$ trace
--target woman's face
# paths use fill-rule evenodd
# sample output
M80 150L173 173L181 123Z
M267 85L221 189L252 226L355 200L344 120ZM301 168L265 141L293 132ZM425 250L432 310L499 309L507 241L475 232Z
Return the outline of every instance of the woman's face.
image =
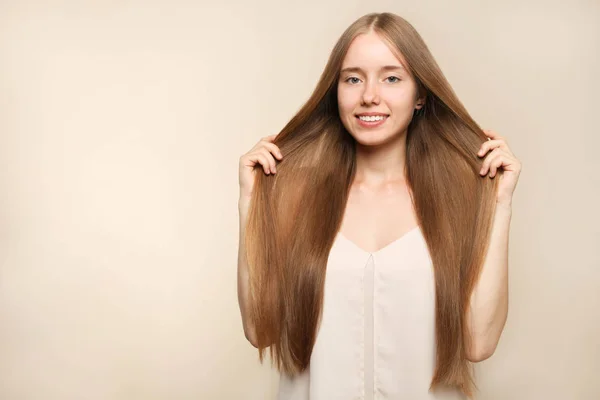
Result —
M404 134L413 116L414 110L422 107L422 99L417 99L417 85L411 75L403 68L401 63L375 32L357 36L351 44L343 61L337 92L338 98L338 107L341 120L348 131L360 144L369 145L374 145L383 143ZM366 121L361 121L359 115L369 116ZM380 115L375 118L374 114Z

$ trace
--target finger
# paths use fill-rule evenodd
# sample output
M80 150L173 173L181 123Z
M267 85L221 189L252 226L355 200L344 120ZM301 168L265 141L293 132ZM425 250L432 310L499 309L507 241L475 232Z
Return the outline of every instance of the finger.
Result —
M508 154L513 157L515 156L509 146L505 138L501 136L496 136L494 140L490 137L488 137L486 142L482 143L479 152L476 154L480 157L483 157L488 151L494 149L492 148L500 147ZM489 132L491 131L485 130L483 132Z
M493 140L497 140L504 139L498 133L492 130L484 129L483 130L483 131L485 135Z
M497 174L501 167L502 171L515 170L514 165L518 164L518 161L513 157L502 151L497 153L494 158L490 160L489 165L489 177L494 178Z
M264 146L268 148L271 153L276 157L281 160L283 157L283 156L279 148L279 147L272 143L265 143Z
M483 160L481 171L480 169L480 174L484 176L485 175L487 174L491 164L493 161L502 151L500 148L496 148L490 153L488 155L484 161Z
M272 142L275 135L273 135L269 136L261 137L259 141L252 147L251 152L259 149L265 145Z
M490 164L490 175L489 173L490 178L491 178L495 177L498 170L503 164L503 158L505 158L501 155L499 155L492 160Z
M262 153L266 158L269 164L269 170L273 173L277 172L276 171L276 160L267 148L263 148L261 151Z
M501 140L492 140L490 139L482 144L478 153L477 153L479 157L483 157L484 156L490 151L495 149L496 148L500 148L507 151L508 147L505 141Z
M266 174L270 174L270 164L268 159L266 155L261 152L251 153L250 158L254 162L255 166L257 164L261 165L265 173Z

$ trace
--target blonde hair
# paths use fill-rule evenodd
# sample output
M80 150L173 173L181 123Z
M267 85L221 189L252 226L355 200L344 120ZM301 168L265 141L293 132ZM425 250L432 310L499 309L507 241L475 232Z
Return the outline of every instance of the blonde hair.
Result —
M256 332L261 363L268 345L272 361L281 372L291 375L301 372L308 366L318 330L322 308L325 274L328 255L340 226L356 168L354 139L345 129L338 114L337 84L343 59L353 39L362 34L373 31L381 37L395 54L405 60L405 66L413 76L421 93L426 93L427 99L422 115L414 117L408 128L406 142L406 178L412 193L413 205L433 262L436 298L436 365L430 389L440 386L454 387L471 397L475 386L466 353L470 340L466 319L470 296L477 280L487 251L495 207L497 180L485 179L478 174L483 161L475 155L486 137L456 96L420 35L405 19L390 13L372 13L359 18L339 38L311 97L275 138L275 143L284 155L275 175L257 174L249 212L245 243L249 268L251 316Z

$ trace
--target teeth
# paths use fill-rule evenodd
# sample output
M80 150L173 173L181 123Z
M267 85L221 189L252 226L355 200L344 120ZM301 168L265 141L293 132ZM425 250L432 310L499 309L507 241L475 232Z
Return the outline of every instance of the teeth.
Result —
M359 119L363 121L371 122L376 121L380 121L386 118L384 117L386 116L359 116Z

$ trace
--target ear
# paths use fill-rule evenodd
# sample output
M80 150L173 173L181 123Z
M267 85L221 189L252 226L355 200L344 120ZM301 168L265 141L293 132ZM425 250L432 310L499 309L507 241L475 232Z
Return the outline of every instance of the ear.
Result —
M426 100L426 95L422 96L424 97L420 97L417 99L415 109L419 110L420 109L425 106Z

